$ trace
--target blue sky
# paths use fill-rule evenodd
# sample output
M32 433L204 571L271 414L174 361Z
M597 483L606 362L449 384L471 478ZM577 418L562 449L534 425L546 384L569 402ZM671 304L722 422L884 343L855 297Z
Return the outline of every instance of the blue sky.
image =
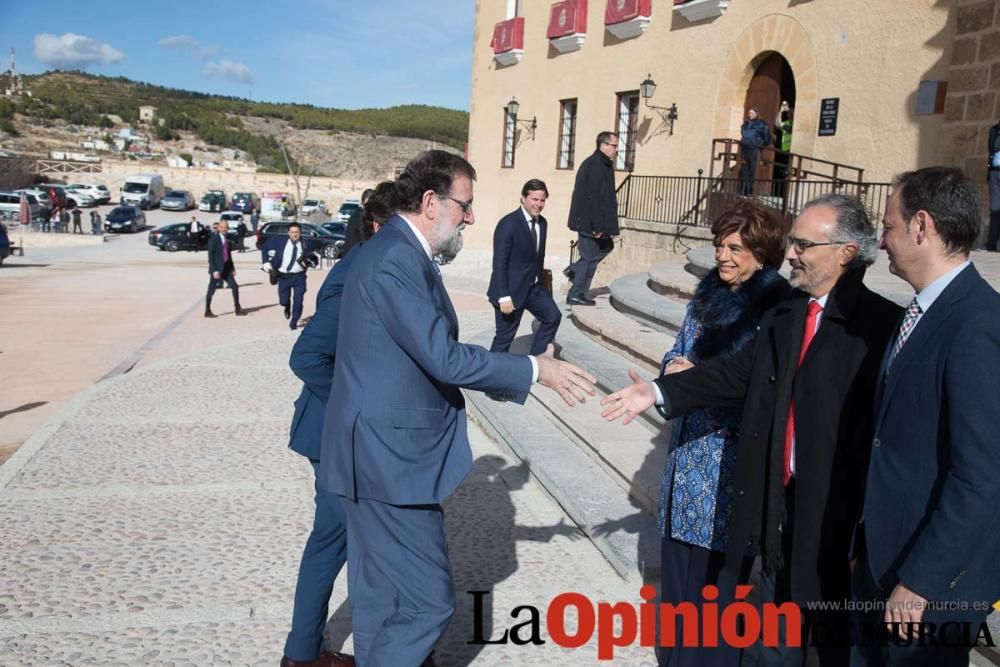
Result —
M383 107L410 103L429 104L465 110L469 109L474 0L202 0L140 1L103 0L0 0L4 7L0 30L0 69L6 70L11 46L16 49L17 67L21 73L35 74L51 69L81 69L96 74L119 76L170 87L277 102L297 102L337 108Z

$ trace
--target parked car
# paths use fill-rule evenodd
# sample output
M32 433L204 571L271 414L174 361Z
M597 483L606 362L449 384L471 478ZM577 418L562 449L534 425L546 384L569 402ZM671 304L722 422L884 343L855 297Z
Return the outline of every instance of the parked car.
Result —
M76 205L83 207L92 207L97 205L96 201L92 195L84 191L74 191L68 185L66 189L67 195L67 207L71 209Z
M324 215L328 213L326 205L323 200L315 199L305 199L299 211L301 216L307 216L317 211L323 213Z
M190 223L175 223L157 228L149 232L148 243L164 251L173 252L181 250L205 250L211 235L211 229L202 227L193 239L190 233Z
M221 190L209 190L202 198L199 205L199 210L209 212L220 212L226 210L227 202L225 192Z
M164 197L160 203L161 210L177 210L186 211L195 208L195 200L193 195L190 191L182 190L170 190Z
M23 189L15 190L14 193L19 194L24 193L35 197L41 207L47 209L46 216L51 211L53 207L51 199L46 191L34 188L25 188Z
M328 259L337 259L340 255L344 241L343 237L339 238L323 227L310 223L300 222L302 237L318 243L319 247L314 250L318 254ZM259 228L256 235L256 246L259 250L266 240L274 237L287 238L290 221L281 221L266 224Z
M94 200L96 204L105 204L110 202L111 198L110 190L106 186L98 184L70 184L65 188L69 191L76 193L82 192L91 196Z
M359 200L355 199L346 199L341 205L337 213L337 220L344 222L347 222L350 217L361 205Z
M329 221L320 224L320 226L327 230L334 236L346 242L347 223L338 221Z
M0 265L10 254L11 246L6 226L2 223L0 223Z
M144 212L137 206L118 206L106 215L105 220L105 230L109 232L118 231L122 231L135 232L146 227L146 220Z
M249 192L238 192L234 193L229 208L233 211L237 211L248 214L260 209L260 199L256 194Z
M19 192L0 192L0 220L5 220L18 222L20 213L20 202L22 194ZM48 213L48 209L41 205L36 196L29 194L24 194L28 201L29 211L29 220L33 221L45 218Z
M234 230L239 223L244 221L244 217L242 213L235 211L226 211L221 214L220 221L227 221L230 230Z

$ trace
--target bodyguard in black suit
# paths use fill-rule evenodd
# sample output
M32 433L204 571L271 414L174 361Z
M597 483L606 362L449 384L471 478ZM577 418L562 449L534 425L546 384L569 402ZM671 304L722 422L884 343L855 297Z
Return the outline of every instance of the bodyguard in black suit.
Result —
M533 341L529 355L541 354L554 339L561 320L561 314L550 293L542 282L548 222L541 215L548 193L545 183L537 179L531 179L524 184L521 195L521 206L500 220L495 230L493 242L493 269L487 295L495 309L496 331L490 350L496 352L507 352L516 334L525 309L536 317L540 324Z
M279 238L269 239L261 248L263 262L262 269L277 277L279 303L283 308L285 318L289 320L289 328L295 331L303 311L304 295L307 289L307 269L318 265L319 259L310 240L302 238L300 225L294 222L289 225L287 239Z
M210 238L207 247L210 279L206 296L205 317L210 318L216 317L211 310L211 302L216 289L221 286L223 281L229 286L233 297L235 313L238 316L246 315L246 311L241 308L239 300L238 285L235 278L235 269L232 257L232 249L230 241L227 236L228 226L227 221L219 221L216 233Z
M822 615L806 609L806 603L816 601L843 602L850 594L850 546L861 512L865 476L873 429L872 402L881 354L898 322L900 308L862 285L865 270L877 257L875 231L861 202L844 195L828 195L809 202L793 224L786 256L792 267L790 282L796 289L762 320L756 340L733 357L658 378L652 385L633 376L634 384L604 399L609 420L625 414L629 421L659 398L671 418L704 406L743 406L726 568L736 576L748 549L758 550L763 561L760 594L763 602L796 602L802 607L804 639L813 625L823 624L825 634L840 633L839 642L817 649L821 665L844 665L848 659L848 614ZM805 651L785 645L783 632L779 648L752 647L762 665L803 664Z
M960 624L969 624L973 641L994 602L1000 599L1000 531L997 524L1000 501L1000 441L996 432L1000 409L1000 296L982 278L968 259L982 224L977 188L957 168L933 167L901 175L887 204L881 245L890 257L890 271L911 285L916 293L883 357L875 403L875 428L864 510L865 552L854 572L855 597L865 601L885 601L885 607L860 619L869 626L881 623L932 623L938 628L934 641L911 645L861 646L852 654L852 665L949 667L969 665L969 645Z

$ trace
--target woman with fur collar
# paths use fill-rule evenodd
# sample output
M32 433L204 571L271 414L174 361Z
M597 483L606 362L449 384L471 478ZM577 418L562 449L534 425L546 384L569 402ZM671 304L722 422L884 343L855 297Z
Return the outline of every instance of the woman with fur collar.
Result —
M706 408L672 420L671 444L661 489L658 528L662 538L661 593L663 602L677 604L684 602L702 603L702 587L709 584L717 585L725 556L727 531L733 497L733 478L740 424L740 408ZM740 200L713 223L716 267L700 281L672 349L664 356L660 373L676 372L714 358L727 358L754 339L761 316L791 289L778 272L784 253L785 226L752 200ZM675 667L690 665L698 667L740 665L739 650L720 646L713 649L660 649L660 664Z

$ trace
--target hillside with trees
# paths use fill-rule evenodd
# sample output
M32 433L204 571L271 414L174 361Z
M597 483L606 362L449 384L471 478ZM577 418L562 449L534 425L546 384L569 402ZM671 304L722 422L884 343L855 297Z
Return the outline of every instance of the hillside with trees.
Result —
M305 130L420 139L461 149L467 141L468 112L422 105L399 106L383 109L331 109L302 104L257 102L241 98L212 95L163 87L122 78L114 78L73 71L55 71L25 78L25 85L33 95L0 107L0 130L10 126L15 113L43 121L59 120L76 125L110 128L114 125L107 115L117 116L128 124L138 123L140 106L155 106L162 123L157 123L150 129L157 140L167 142L180 138L181 134L194 134L207 144L244 151L266 171L284 171L286 167L278 139L272 134L255 131L253 122L244 122L261 118L279 121L281 126Z

